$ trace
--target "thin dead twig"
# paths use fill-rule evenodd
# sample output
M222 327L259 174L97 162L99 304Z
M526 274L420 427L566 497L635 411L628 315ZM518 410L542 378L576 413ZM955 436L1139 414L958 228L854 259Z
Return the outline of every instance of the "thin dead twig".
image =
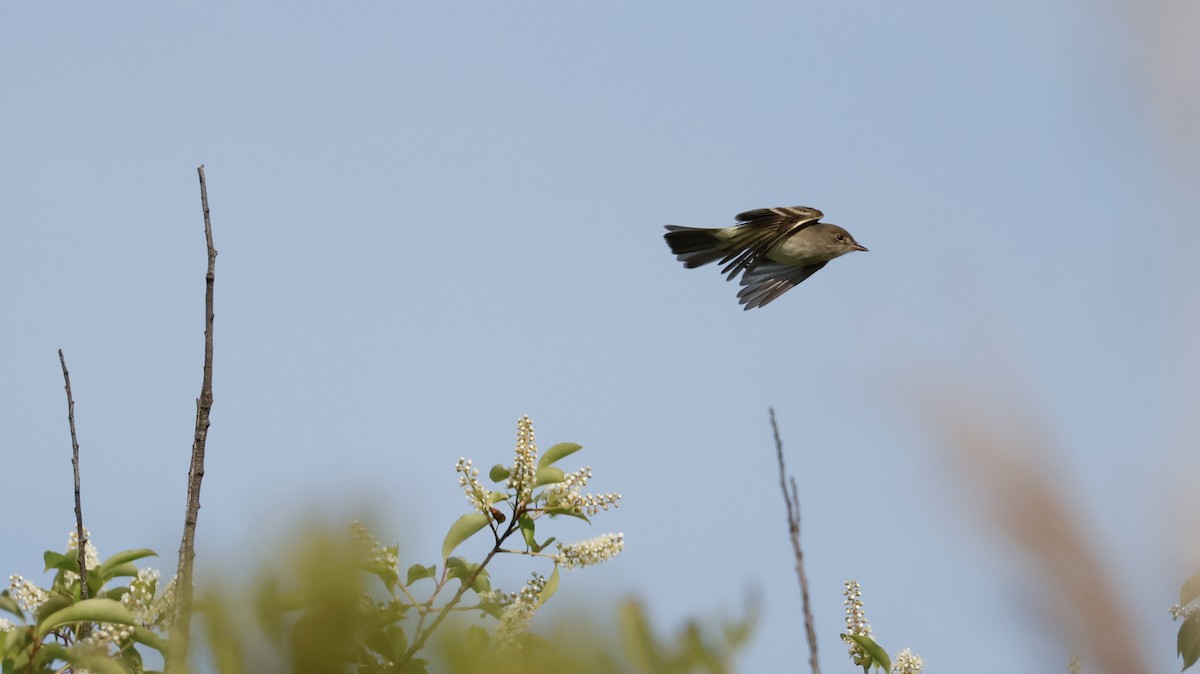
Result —
M76 523L77 560L80 579L80 599L85 600L89 598L89 589L87 579L86 546L88 541L83 524L81 500L81 484L79 468L79 445L77 437L74 415L74 403L69 375L63 350L59 348L58 353L63 374L68 407L68 419L72 445L72 462L74 477L74 492ZM90 630L90 624L84 623L80 626L78 635L81 639L87 637Z
M817 642L812 611L808 582L803 563L803 553L800 541L800 510L797 487L794 477L789 477L786 472L782 443L773 407L768 410L774 438L779 469L779 483L786 505L789 532L795 559L795 567L801 590L806 636L810 653L809 663L813 674L820 674Z
M193 445L188 478L187 502L184 528L180 550L177 577L179 600L176 617L172 624L170 641L172 651L167 663L167 671L182 671L186 669L190 623L190 612L193 595L193 569L195 553L194 544L196 524L200 507L200 493L204 470L204 459L213 398L212 387L214 300L215 263L217 254L213 240L204 169L202 164L198 171L208 258L205 299L205 339L202 383L200 396L196 402L197 410Z

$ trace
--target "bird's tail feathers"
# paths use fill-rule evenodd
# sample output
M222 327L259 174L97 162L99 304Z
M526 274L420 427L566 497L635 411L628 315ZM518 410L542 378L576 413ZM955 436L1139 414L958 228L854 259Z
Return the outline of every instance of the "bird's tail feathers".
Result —
M715 235L716 230L672 225L666 225L667 232L664 237L671 250L686 268L695 268L725 258L730 252L728 245L725 241Z

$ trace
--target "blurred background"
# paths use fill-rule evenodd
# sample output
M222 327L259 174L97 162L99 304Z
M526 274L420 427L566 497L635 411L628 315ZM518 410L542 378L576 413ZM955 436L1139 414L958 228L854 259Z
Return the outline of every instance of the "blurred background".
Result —
M452 468L461 455L484 467L510 461L518 416L531 415L543 449L561 440L582 443L594 491L621 491L624 505L593 523L555 522L561 540L624 531L627 551L605 566L567 574L550 611L578 605L605 616L618 596L643 596L656 625L673 632L688 616L740 616L748 594L763 597L759 635L739 660L744 672L805 670L807 650L766 408L774 405L801 500L805 549L825 671L851 671L840 640L843 580L858 579L877 640L893 653L910 645L933 671L1064 671L1072 646L1027 608L1042 588L1019 544L974 511L986 483L953 466L968 448L942 433L947 399L968 408L1020 408L996 424L1042 429L1033 463L1077 518L1155 671L1177 666L1169 607L1200 560L1196 544L1197 286L1191 271L1200 158L1195 2L818 3L756 2L234 3L7 5L0 10L0 308L0 446L6 510L0 520L0 573L38 577L43 549L63 549L74 520L66 407L55 349L64 348L76 399L86 522L102 555L133 547L157 548L166 577L175 567L202 354L204 242L195 166L205 164L217 250L215 395L198 537L200 570L247 566L314 514L334 522L365 514L380 539L400 542L402 563L434 563L446 528L467 507ZM662 225L725 226L743 209L796 204L818 207L872 250L840 259L765 309L743 312L716 269L684 270L661 241ZM494 582L515 591L530 572L529 559L499 559Z

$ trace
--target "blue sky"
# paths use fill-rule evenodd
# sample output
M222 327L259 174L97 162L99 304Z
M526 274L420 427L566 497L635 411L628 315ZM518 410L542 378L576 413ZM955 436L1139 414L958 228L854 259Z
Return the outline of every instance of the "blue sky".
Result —
M509 459L518 416L531 415L541 443L581 442L598 491L622 491L625 505L588 529L564 524L566 539L623 530L628 548L615 563L566 577L560 594L607 609L611 596L641 594L664 631L692 615L736 614L747 590L765 596L759 636L740 661L744 672L796 670L806 657L766 408L775 406L799 491L825 671L851 671L840 644L842 580L859 579L877 636L892 651L911 645L934 671L955 670L985 647L1004 654L973 671L1065 671L1066 655L1022 609L1020 561L971 514L972 489L942 464L924 393L1024 397L1063 455L1049 461L1119 580L1155 669L1174 667L1174 627L1166 611L1198 552L1177 539L1197 507L1183 496L1196 467L1186 405L1193 400L1195 282L1186 277L1191 223L1148 90L1137 38L1111 3L799 3L762 0L742 3L175 3L134 7L17 5L0 10L3 120L0 135L0 282L7 321L0 335L0 441L6 485L0 572L32 574L73 525L65 405L55 349L65 349L75 392L88 524L102 552L149 545L173 568L200 373L204 252L195 167L205 163L218 251L215 399L200 527L200 564L233 561L316 511L336 520L370 507L382 537L402 539L402 560L432 562L445 529L465 505L452 470L459 455L486 466ZM765 309L743 312L715 269L683 270L660 240L664 223L724 227L743 209L796 204L818 207L872 250L840 259ZM511 561L496 573L519 585L528 567Z

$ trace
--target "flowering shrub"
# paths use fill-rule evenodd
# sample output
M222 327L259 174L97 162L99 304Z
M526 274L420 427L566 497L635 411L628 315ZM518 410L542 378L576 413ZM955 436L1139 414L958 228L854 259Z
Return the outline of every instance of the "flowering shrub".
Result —
M5 671L36 673L61 671L64 665L110 672L114 662L123 665L124 671L142 671L142 654L137 647L147 647L164 656L166 652L165 634L175 607L174 581L159 591L157 570L147 568L138 570L133 561L155 555L154 551L142 549L119 552L100 563L97 550L89 540L84 549L87 572L88 599L81 599L77 535L71 531L65 554L47 550L44 556L46 571L55 570L55 576L48 590L19 575L10 575L8 589L0 593L0 609L14 616L16 621L0 618L0 659ZM113 582L130 577L128 585L112 587Z

